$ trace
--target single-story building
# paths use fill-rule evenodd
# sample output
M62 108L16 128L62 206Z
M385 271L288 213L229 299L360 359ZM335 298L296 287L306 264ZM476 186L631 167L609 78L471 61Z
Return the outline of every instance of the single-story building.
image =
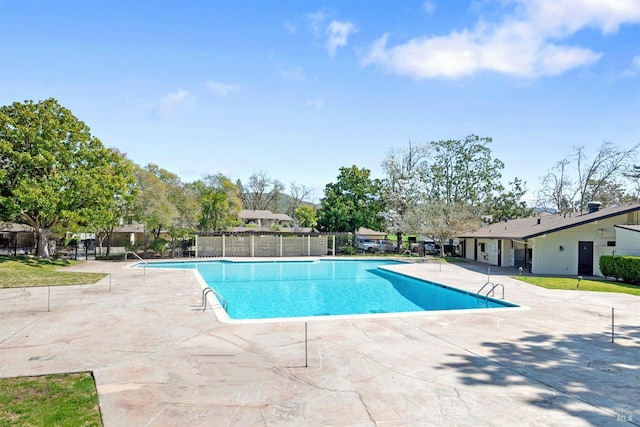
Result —
M369 239L376 240L387 239L389 233L374 230L362 227L356 231L356 237L359 239Z
M124 224L113 229L112 236L112 250L115 248L120 248L120 251L124 251L128 247L136 245L136 244L141 245L145 242L145 228L143 224L138 223ZM106 236L100 236L101 238L105 237L102 244L104 248L107 243ZM119 250L115 251L119 253Z
M242 230L238 229L234 231L243 231L249 228L255 230L269 230L285 228L293 228L294 224L294 220L289 216L285 214L276 214L268 210L241 210L239 214L239 218L242 223Z
M602 275L599 269L599 258L603 255L619 254L640 255L640 204L600 209L601 203L590 201L587 212L552 214L542 214L532 217L515 219L488 225L475 231L457 236L461 243L461 254L464 258L485 263L489 265L522 267L536 274L571 275Z
M10 223L0 223L0 254L15 255L31 253L35 248L35 234L33 228L24 224Z

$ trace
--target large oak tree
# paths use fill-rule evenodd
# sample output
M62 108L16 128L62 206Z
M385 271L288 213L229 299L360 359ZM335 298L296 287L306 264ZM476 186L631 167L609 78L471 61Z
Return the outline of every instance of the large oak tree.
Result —
M123 156L115 150L104 147L99 139L91 135L89 127L77 118L53 98L38 102L28 101L0 107L0 219L30 225L35 231L38 257L49 257L48 242L52 227L70 217L90 217L105 206L112 204L114 198L123 197L130 189L131 180L127 170L118 168Z

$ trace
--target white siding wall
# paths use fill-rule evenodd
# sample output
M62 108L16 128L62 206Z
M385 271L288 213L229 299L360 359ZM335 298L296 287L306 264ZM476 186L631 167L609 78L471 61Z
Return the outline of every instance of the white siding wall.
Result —
M474 248L474 239L469 239L469 246L467 250L467 256L469 259L473 259L473 253L469 254L469 248L473 248L478 253L477 261L494 265L498 265L498 244L497 240L487 239L477 239L477 244ZM484 251L481 249L484 243Z
M578 267L578 241L592 241L594 250L593 269L594 275L601 275L598 264L600 255L610 255L617 247L606 246L608 241L615 241L616 237L614 225L621 222L621 217L597 221L597 223L592 223L549 234L544 237L539 237L532 239L533 245L533 264L532 269L533 273L538 274L577 275ZM559 250L562 245L563 250Z
M465 246L466 254L465 259L472 260L474 260L474 256L475 252L477 249L474 245L474 239L465 239Z
M498 241L490 239L477 239L477 246L475 243L475 239L465 239L466 251L466 259L470 260L474 260L474 255L477 251L478 254L477 261L493 265L498 265ZM511 239L506 240L502 240L501 265L504 266L513 266L513 247ZM484 253L481 249L481 244L484 243Z
M619 228L616 228L616 249L615 253L621 255L625 255L640 256L640 232L637 231Z
M640 213L619 216L571 228L528 240L528 246L532 251L532 273L537 274L577 275L579 250L578 241L593 241L593 275L602 275L599 269L599 260L600 256L614 253L622 255L635 255L640 256L640 232L615 228L615 224L631 224L640 222ZM498 266L497 240L489 239L477 239L477 246L475 239L468 239L466 241L466 259L473 260L477 251L477 261ZM509 239L502 240L502 266L514 266L514 251L518 249L519 255L524 256L524 242L513 242ZM485 250L481 251L481 243L484 243ZM615 242L613 246L609 246L607 242Z

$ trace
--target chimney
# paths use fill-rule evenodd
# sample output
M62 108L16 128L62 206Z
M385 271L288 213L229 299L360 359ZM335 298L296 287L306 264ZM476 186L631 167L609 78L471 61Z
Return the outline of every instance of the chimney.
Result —
M590 201L592 202L588 202L587 206L588 210L588 213L593 213L599 211L602 204L601 202L595 201Z

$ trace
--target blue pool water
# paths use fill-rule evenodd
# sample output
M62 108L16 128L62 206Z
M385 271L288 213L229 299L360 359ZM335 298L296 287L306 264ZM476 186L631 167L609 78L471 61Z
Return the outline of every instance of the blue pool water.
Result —
M512 307L516 306L499 300L479 298L474 294L431 282L413 278L377 267L399 263L395 261L375 260L321 260L317 261L269 261L253 262L217 261L148 263L146 268L169 268L196 269L208 285L225 298L228 304L227 313L231 319L259 319L357 314L415 312L420 311Z

